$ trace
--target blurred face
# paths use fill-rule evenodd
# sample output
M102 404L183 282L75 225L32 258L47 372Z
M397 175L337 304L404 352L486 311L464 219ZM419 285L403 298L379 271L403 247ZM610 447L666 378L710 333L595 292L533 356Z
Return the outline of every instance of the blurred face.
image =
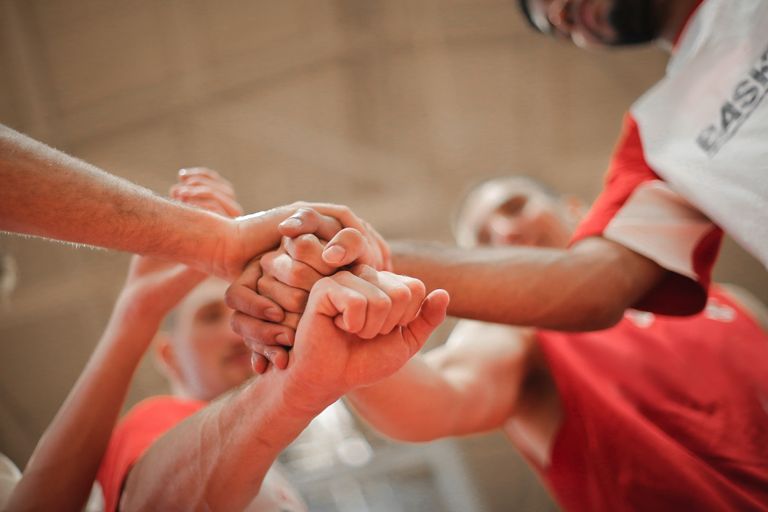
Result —
M478 245L502 246L517 245L540 247L563 248L567 246L571 233L571 225L561 204L558 200L532 187L520 186L518 190L481 220L477 234Z
M208 279L190 293L176 309L176 320L170 344L173 352L173 369L179 385L192 397L201 400L210 400L227 391L241 384L253 375L250 362L250 353L244 344L241 337L232 331L230 324L232 312L225 304L223 299L227 284L217 279Z
M569 39L579 47L586 48L629 45L650 42L659 37L661 30L660 10L659 5L665 0L527 0L528 9L534 23L541 32Z

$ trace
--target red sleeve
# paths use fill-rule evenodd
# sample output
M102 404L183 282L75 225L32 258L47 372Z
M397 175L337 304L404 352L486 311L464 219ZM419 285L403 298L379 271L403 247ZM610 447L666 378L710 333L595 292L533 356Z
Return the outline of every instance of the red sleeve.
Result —
M585 217L578 226L572 238L572 243L591 236L600 236L611 220L626 202L634 190L644 182L660 179L646 162L638 128L634 118L628 113L623 120L622 131L607 172L603 190Z
M638 309L673 315L688 315L700 311L706 303L707 291L722 238L722 231L700 212L674 191L653 171L646 161L640 131L634 118L629 114L625 118L621 136L608 170L603 191L575 232L571 244L589 237L598 236L612 240L654 261L669 271L659 284L633 306Z
M109 512L116 510L124 481L131 467L158 438L177 424L205 406L205 402L182 400L167 396L149 398L138 404L123 418L114 431L99 471L97 478L104 494L105 510Z

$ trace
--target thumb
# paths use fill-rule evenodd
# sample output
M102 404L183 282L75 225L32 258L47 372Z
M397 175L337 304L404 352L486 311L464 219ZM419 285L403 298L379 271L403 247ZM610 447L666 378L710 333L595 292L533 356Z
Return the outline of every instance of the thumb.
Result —
M445 319L450 298L448 292L441 289L437 289L432 291L425 299L422 304L419 313L416 318L403 328L403 337L408 344L411 350L411 354L415 354L424 344L432 333Z
M344 266L354 262L363 263L367 263L370 257L364 235L359 230L352 228L345 228L338 232L327 244L322 254L323 260L328 264L338 267Z

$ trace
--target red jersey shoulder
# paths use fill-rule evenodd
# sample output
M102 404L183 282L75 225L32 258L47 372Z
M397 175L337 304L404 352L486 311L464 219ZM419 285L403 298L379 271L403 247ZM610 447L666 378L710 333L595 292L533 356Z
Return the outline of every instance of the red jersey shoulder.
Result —
M646 161L639 130L637 123L631 114L627 113L624 117L621 134L608 168L604 182L604 189L574 234L571 243L592 236L600 236L610 221L626 202L634 190L641 184L648 181L660 179L656 173L652 170Z

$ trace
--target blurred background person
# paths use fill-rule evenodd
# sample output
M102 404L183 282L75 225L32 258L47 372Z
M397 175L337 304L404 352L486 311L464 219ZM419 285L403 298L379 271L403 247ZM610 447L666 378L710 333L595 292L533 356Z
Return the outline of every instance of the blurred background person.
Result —
M572 194L560 193L542 182L526 176L513 175L486 180L476 185L466 194L456 211L453 223L454 236L458 245L467 248L487 246L522 246L564 248L571 242L573 233L590 207L580 198ZM757 297L742 287L731 284L722 284L719 288L725 288L730 296L738 301L764 329L768 331L768 314L764 305ZM632 314L652 318L648 314L633 310Z
M395 439L416 442L501 428L539 474L565 510L768 510L768 412L764 406L768 391L768 332L756 322L767 318L764 306L746 293L752 310L715 285L703 313L683 319L630 310L615 327L598 332L570 334L462 320L458 323L445 344L414 360L393 377L350 395L351 404L376 428ZM512 176L485 181L469 192L458 212L454 225L458 243L465 247L518 244L542 247L564 247L581 214L582 204L576 197L560 195L530 178Z

